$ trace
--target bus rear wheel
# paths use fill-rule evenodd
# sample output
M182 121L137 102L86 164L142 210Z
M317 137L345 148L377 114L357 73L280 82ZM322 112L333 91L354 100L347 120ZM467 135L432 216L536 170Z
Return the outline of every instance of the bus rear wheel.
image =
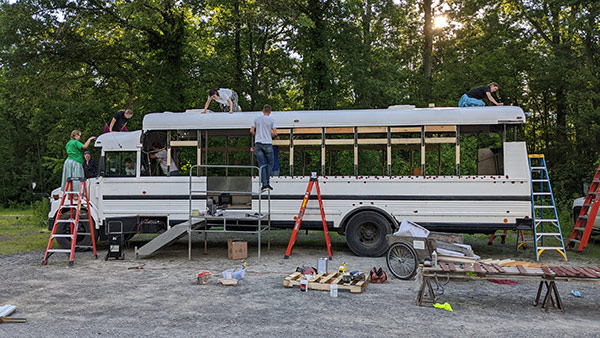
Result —
M364 211L357 214L350 219L346 228L345 235L347 244L351 251L358 256L380 257L387 251L387 242L386 235L391 233L391 228L388 220L382 215L373 211Z

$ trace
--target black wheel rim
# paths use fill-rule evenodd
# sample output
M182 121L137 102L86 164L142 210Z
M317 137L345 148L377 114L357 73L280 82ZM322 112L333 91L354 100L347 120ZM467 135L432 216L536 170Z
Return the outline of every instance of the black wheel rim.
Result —
M399 244L394 244L390 249L387 256L388 266L391 271L396 277L401 278L410 278L415 270L416 262L416 258L410 248L405 245Z
M376 243L379 237L377 226L373 223L367 222L360 224L358 231L359 231L359 235L358 237L360 242L366 245L372 245Z

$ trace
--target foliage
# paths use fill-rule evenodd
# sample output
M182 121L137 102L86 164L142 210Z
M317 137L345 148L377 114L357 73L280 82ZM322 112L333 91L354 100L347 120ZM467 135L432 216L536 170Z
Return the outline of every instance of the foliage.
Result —
M591 177L600 151L600 2L591 0L558 1L554 0L432 0L433 15L446 14L451 25L432 30L431 78L424 78L425 31L423 2L414 0L262 0L140 0L134 1L0 0L0 125L4 132L0 134L1 205L32 202L35 198L27 188L33 180L46 192L58 185L70 130L81 129L85 138L99 133L117 109L130 108L136 110L130 128L139 130L144 113L202 108L209 88L226 87L237 90L243 110L257 110L267 102L277 110L356 108L383 108L395 104L453 106L467 89L494 81L501 83L501 99L520 105L532 115L518 137L527 141L531 152L546 153L555 191L560 204L566 206L581 193L581 181ZM372 176L384 171L381 151L374 149L361 154L360 163ZM353 173L352 152L340 151L326 168ZM298 153L303 172L319 171L319 154L309 150ZM466 150L477 147L477 140L463 139L463 174L476 172L476 163ZM441 148L442 174L454 174L452 146ZM392 167L393 174L410 172L409 150L395 150L403 155ZM233 163L249 164L250 152L226 158ZM426 162L437 163L435 149ZM440 168L428 165L427 172L435 174ZM247 147L233 139L230 146ZM184 160L182 174L192 163ZM208 154L222 159L224 154ZM282 176L290 169L283 166Z

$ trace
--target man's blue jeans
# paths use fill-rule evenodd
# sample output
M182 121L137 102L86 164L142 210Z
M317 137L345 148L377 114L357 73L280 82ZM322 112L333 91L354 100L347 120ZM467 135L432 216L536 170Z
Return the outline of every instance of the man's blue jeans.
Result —
M255 143L255 151L257 158L258 162L258 166L261 167L261 173L262 187L269 185L269 180L274 163L274 154L272 144Z

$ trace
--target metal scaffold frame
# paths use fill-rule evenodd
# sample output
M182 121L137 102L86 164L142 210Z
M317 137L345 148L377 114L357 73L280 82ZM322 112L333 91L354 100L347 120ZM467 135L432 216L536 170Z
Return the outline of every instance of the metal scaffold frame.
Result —
M260 260L262 242L261 241L262 233L266 231L268 232L267 248L270 252L271 208L271 199L270 190L261 191L260 185L262 176L261 167L255 166L227 165L194 165L190 168L189 175L188 215L189 219L187 232L188 234L188 257L191 261L192 247L192 233L204 233L204 251L207 252L207 233L237 233L256 234L258 243L258 259ZM258 180L256 185L259 190L255 193L254 188L249 191L211 190L206 189L202 190L194 190L193 187L194 168L197 173L200 168L222 168L228 171L231 169L244 169L257 170L258 174ZM211 215L194 215L194 211L192 203L194 194L204 194L208 197L210 193L217 194L225 193L232 194L251 194L253 201L255 196L258 198L258 209L256 213L254 209L246 210L241 210L223 211L222 215L215 216ZM223 229L210 229L208 222L222 221ZM227 228L229 222L235 222L234 228L248 228L248 230L233 230ZM266 194L267 211L263 214L263 194ZM252 224L240 224L240 221L256 221L256 225ZM193 228L193 225L197 223L204 223L204 227ZM266 219L266 225L262 224Z

